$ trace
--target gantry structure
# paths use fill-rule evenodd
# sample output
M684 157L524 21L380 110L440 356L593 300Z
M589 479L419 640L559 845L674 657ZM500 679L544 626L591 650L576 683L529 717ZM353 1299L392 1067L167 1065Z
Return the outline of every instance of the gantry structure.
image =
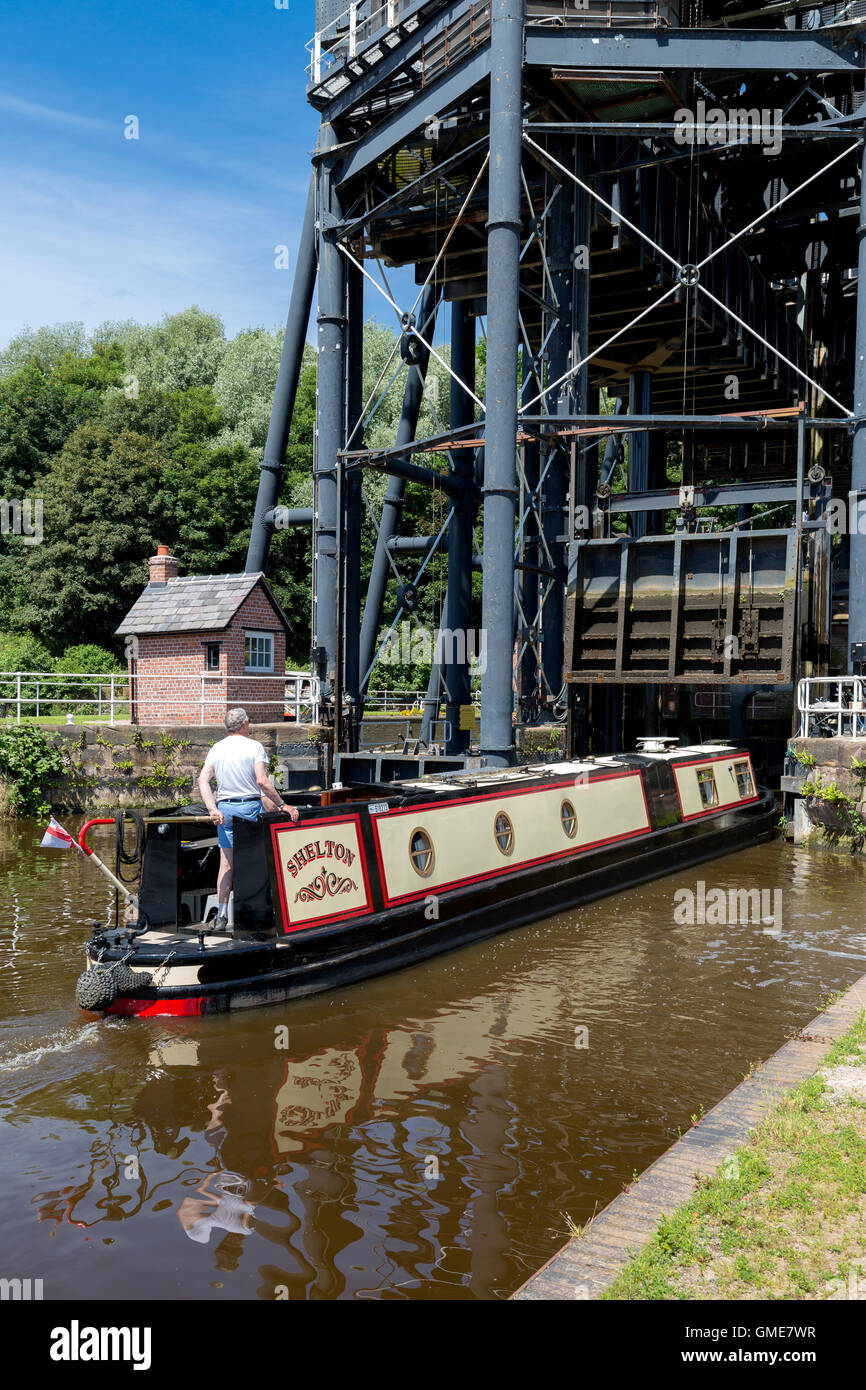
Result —
M866 323L863 179L866 0L826 5L702 0L366 0L348 7L320 0L310 51L308 98L322 118L246 567L264 571L274 526L310 524L313 550L313 654L340 749L351 754L383 632L412 617L432 554L447 552L446 634L473 630L471 574L480 565L486 662L482 677L480 755L492 767L514 760L514 721L570 711L572 747L615 742L621 692L640 692L649 733L660 684L780 684L828 669L833 565L849 569L848 642L866 642L866 518L833 546L826 518L831 496L856 504L866 488ZM316 288L317 404L313 509L292 512L278 506L285 449L313 295ZM458 760L468 752L469 664L458 640L432 671L430 705L445 708L445 752ZM400 330L393 355L367 400L361 390L362 325L372 300ZM399 533L405 488L427 488L447 499L446 519L431 537ZM431 358L450 379L450 418L423 439L416 430ZM362 593L361 544L366 472L389 475L383 505L371 510L377 538L371 578ZM392 446L368 448L364 437L386 391L402 377L404 403ZM391 291L396 267L412 270L413 293ZM390 577L398 579L395 611L382 608Z

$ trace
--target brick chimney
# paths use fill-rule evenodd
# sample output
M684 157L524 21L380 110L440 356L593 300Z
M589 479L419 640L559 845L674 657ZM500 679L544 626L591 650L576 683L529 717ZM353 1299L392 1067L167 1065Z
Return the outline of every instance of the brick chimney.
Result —
M179 565L177 558L171 555L167 545L158 545L157 554L149 558L149 578L151 583L163 583L170 579L178 577Z

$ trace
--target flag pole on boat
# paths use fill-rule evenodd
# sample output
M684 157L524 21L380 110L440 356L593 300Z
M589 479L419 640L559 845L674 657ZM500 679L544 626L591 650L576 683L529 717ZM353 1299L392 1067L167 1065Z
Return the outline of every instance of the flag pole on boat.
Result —
M113 818L101 818L89 820L81 829L77 839L62 827L55 818L51 817L39 847L59 849L74 847L93 863L121 894L126 903L137 907L137 895L130 892L128 885L123 883L104 863L95 852L85 842L86 833L94 825L115 823Z

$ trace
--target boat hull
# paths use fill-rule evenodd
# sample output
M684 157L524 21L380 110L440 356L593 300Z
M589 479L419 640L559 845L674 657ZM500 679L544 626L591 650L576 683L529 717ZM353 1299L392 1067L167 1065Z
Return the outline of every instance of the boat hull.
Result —
M350 916L302 930L286 930L268 940L220 941L206 935L201 945L167 931L147 933L137 944L133 966L156 971L154 984L116 999L106 1012L128 1016L201 1015L286 1001L350 985L366 978L415 965L424 959L574 908L632 886L677 872L770 838L777 816L774 794L761 789L744 803L708 814L688 815L674 823L606 843L565 860L553 856L498 876L477 875L475 881L357 916ZM125 948L120 940L102 952L103 963L120 958Z

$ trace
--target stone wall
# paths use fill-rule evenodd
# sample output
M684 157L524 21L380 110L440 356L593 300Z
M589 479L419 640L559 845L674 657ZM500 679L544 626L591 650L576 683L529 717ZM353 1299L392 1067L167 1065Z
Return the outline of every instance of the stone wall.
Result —
M44 729L45 734L63 753L64 771L60 779L45 792L54 807L83 811L180 805L200 801L196 780L210 748L226 731L197 725L170 728L121 725L88 724ZM277 785L288 782L288 770L302 771L311 785L317 781L318 726L279 723L254 725L253 734L264 746L273 767L278 768Z
M790 741L781 788L786 795L787 835L799 844L810 841L846 851L863 853L866 846L866 740L826 738L795 738Z
M55 808L84 811L181 805L199 801L197 779L210 747L226 733L213 726L142 726L95 724L46 727L43 732L63 753L65 770L58 782L44 791ZM252 734L263 744L275 770L276 785L287 789L326 784L325 759L330 757L330 731L321 726L283 722L254 724ZM563 723L515 729L519 763L556 762L565 756L566 728Z

